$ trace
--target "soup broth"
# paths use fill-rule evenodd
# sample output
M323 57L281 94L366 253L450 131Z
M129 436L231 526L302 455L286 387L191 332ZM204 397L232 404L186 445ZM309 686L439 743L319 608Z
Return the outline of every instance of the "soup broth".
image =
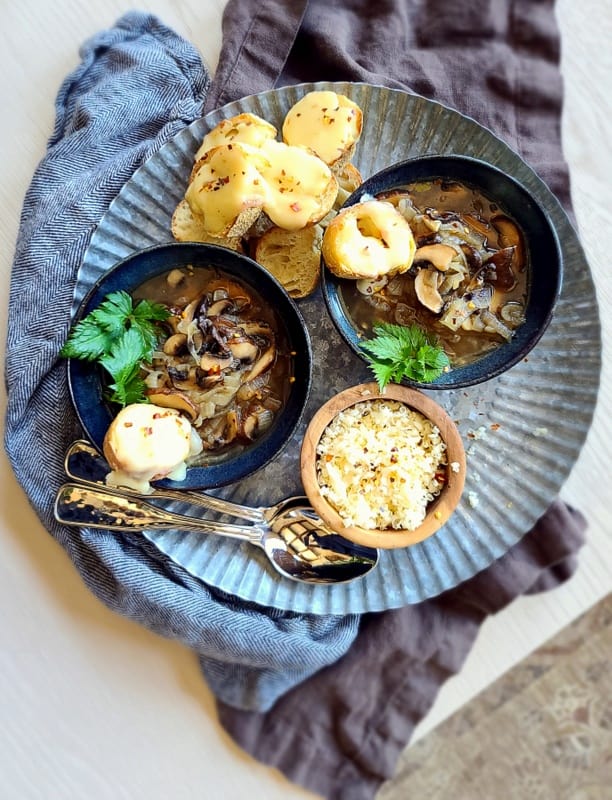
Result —
M286 401L290 390L292 361L284 331L274 312L252 288L211 268L191 267L171 270L144 283L133 293L135 300L145 299L166 305L170 314L152 364L142 367L149 399L156 404L178 408L186 413L202 439L204 450L191 465L215 463L241 451L269 430Z
M453 367L468 364L510 339L516 329L523 323L528 294L528 256L520 229L497 205L475 189L459 183L438 179L414 184L377 197L391 203L408 219L418 248L412 267L408 272L380 281L344 281L341 287L341 295L349 316L367 338L373 325L380 322L404 325L416 323L434 335L447 353Z

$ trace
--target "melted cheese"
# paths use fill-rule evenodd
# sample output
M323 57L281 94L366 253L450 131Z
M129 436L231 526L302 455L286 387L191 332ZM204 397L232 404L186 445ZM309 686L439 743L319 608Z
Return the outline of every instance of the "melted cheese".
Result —
M297 230L321 219L331 209L337 193L337 183L329 168L321 159L301 147L294 147L275 141L268 141L260 148L267 158L260 171L268 189L263 209L276 225L287 230Z
M195 156L195 162L203 157L207 152L215 147L236 142L245 144L258 149L266 140L275 139L277 132L275 127L262 118L250 113L243 113L221 121L205 136Z
M360 138L362 126L362 113L359 107L348 98L331 91L315 91L307 94L290 109L285 118L282 130L284 141L290 144L308 147L329 165L335 164Z
M185 197L192 211L203 218L205 229L212 235L223 236L244 210L252 208L262 208L268 193L259 168L266 164L261 151L242 144L225 144L217 147L207 153L196 166L195 173L187 189Z
M130 486L144 492L152 491L148 481L170 476L177 480L184 479L186 472L186 460L201 451L202 443L188 420L175 409L163 408L150 403L130 404L122 409L110 425L104 440L104 453L113 470L107 477L108 485Z
M414 238L410 226L403 216L389 203L376 200L368 200L349 207L343 210L331 221L324 234L322 252L327 265L334 273L345 277L370 279L385 275L390 275L406 271L411 266L416 248Z

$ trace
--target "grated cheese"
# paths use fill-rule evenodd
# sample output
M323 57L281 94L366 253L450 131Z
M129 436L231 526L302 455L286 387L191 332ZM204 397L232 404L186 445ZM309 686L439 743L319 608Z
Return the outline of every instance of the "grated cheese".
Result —
M397 401L378 399L361 402L340 412L324 431L317 447L317 476L322 495L337 510L346 526L354 525L367 529L399 529L414 530L424 521L429 503L440 493L445 483L439 473L446 473L446 446L437 427L419 412Z

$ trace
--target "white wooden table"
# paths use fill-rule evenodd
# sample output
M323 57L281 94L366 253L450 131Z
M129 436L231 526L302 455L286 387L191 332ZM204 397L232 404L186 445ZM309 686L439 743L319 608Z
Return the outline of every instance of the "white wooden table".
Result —
M216 724L213 700L191 652L111 613L86 590L67 556L43 529L14 478L4 452L0 458L0 595L3 612L0 676L1 685L0 796L9 800L167 798L174 800L220 797L224 800L286 800L313 797L241 752ZM571 168L574 202L580 231L597 287L604 331L604 364L598 408L587 443L563 490L563 497L587 513L590 535L576 577L554 593L522 599L486 623L462 673L445 686L434 707L416 733L424 733L612 589L612 523L609 450L612 437L612 363L610 356L612 285L612 105L609 86L612 75L612 4L607 0L558 0L566 94L563 128L565 152ZM115 0L3 1L0 37L0 77L3 105L0 139L3 165L0 186L0 264L3 295L6 299L23 195L53 127L55 96L61 81L78 63L77 49L84 39L109 26L132 6L151 11L195 44L214 71L220 49L223 0L151 0L137 4ZM2 349L4 353L7 302L2 302ZM2 417L7 402L2 394Z

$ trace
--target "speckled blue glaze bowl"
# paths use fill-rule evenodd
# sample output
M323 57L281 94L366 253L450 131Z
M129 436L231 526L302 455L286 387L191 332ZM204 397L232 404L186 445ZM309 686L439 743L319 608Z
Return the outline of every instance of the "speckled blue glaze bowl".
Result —
M392 165L371 176L346 201L343 207L354 205L364 198L373 197L417 183L439 178L460 183L478 190L498 205L500 210L513 219L522 231L527 257L527 298L524 323L517 328L512 339L468 364L452 367L432 383L418 383L404 378L403 384L424 389L453 389L478 384L500 375L526 357L543 335L550 322L561 290L563 274L562 252L555 229L547 213L524 186L501 170L482 160L460 155L437 156L433 155L409 159ZM332 274L322 262L322 289L330 315L343 339L358 356L365 357L360 345L364 337L351 318L342 292L349 282Z
M310 390L312 375L312 349L305 323L295 304L282 287L268 272L250 258L228 249L212 245L193 243L168 243L139 251L119 262L99 279L80 305L74 324L98 306L109 293L120 290L130 293L146 281L173 268L191 265L195 267L213 267L221 274L236 279L257 293L275 312L278 325L283 326L288 348L292 355L293 371L288 398L269 430L239 452L209 463L188 468L186 480L180 482L160 481L159 485L180 489L208 489L236 482L257 471L277 456L288 442L301 419ZM105 434L113 417L119 409L105 401L103 371L94 364L71 358L68 362L69 387L76 413L86 434L94 445L101 450Z

